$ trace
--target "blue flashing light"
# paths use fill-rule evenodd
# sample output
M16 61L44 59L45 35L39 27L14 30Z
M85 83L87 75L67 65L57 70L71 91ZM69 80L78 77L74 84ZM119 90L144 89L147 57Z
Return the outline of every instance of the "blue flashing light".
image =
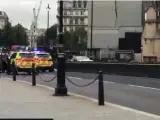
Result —
M33 51L38 54L43 53L45 52L42 51Z
M37 48L34 48L34 51L37 51Z

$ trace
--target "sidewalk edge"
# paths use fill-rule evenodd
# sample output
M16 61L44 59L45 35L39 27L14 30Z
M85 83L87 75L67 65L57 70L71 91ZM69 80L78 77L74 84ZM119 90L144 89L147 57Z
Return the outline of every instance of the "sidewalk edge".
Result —
M109 105L109 106L118 108L123 110L127 110L133 112L143 115L150 117L157 118L155 119L160 119L160 116L150 113L145 112L138 110L130 108L116 104L108 102L105 101L105 104ZM70 92L68 92L68 94L73 96L81 98L94 102L98 103L98 100L94 98L92 98L85 96L77 94ZM51 90L55 90L56 89L48 86L47 86L39 84L36 84L36 86L44 88ZM26 81L18 80L16 81L18 82L25 83L31 85L33 84L31 83ZM4 77L5 79L12 80L11 78Z

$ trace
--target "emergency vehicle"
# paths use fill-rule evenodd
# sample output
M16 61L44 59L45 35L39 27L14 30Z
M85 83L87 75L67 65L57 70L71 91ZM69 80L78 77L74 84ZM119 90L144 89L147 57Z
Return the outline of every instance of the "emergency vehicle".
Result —
M8 61L8 68L7 73L9 74L13 72L13 62L15 63L16 69L16 73L21 72L28 72L26 73L31 74L31 72L32 64L37 62L37 60L35 56L35 53L33 52L14 52L9 56ZM37 67L37 66L35 63L35 67Z
M51 71L50 72L54 71L53 59L52 58L50 54L46 52L36 51L34 51L36 55L37 61L39 61L35 64L37 64L37 70L40 70L44 72L47 70Z

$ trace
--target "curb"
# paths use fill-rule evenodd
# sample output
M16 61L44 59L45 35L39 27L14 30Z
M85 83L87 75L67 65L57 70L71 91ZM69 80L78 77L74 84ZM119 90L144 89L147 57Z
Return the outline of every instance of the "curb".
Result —
M133 112L137 114L137 113L143 115L154 118L159 119L160 119L160 116L158 115L154 115L156 114L149 113L134 109L123 106L108 102L105 101L105 104L109 105L107 106L118 108L124 110ZM68 92L68 94L73 96L81 98L94 102L98 103L98 100L96 99L81 95L70 92ZM36 86L44 88L51 90L55 90L55 88L49 87L44 85L38 84L36 84ZM16 81L19 82L27 84L32 85L32 83L26 81L18 80ZM12 80L11 78L4 77L5 79Z

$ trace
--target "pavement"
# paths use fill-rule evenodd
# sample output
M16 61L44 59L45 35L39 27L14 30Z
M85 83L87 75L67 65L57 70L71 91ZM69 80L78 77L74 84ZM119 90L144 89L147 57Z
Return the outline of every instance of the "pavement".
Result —
M105 101L130 108L153 114L160 115L160 103L159 105L160 97L160 89L155 87L149 87L144 83L149 82L147 83L157 82L157 87L159 84L159 79L142 78L138 77L117 76L115 75L104 75L104 89ZM78 87L70 83L66 80L66 85L68 89L68 91L79 95L85 96L90 98L97 99L98 93L98 81L86 87ZM72 72L73 73L66 73L66 77L67 76L75 83L79 85L84 85L90 82L95 78L98 76L95 74L76 73ZM50 80L54 77L56 73L49 73L45 72L47 73L40 73L36 78L37 84L39 84L51 87L56 87L56 80L49 82L45 82L40 79L43 79L47 81ZM26 81L30 83L32 79L31 76L18 75L16 79ZM128 81L128 83L131 81L135 81L133 80L138 81L143 85L142 86L138 86L135 84L131 84L124 83L124 81ZM5 74L1 75L8 78L12 78L12 76L9 76ZM136 83L139 84L138 82Z
M54 92L54 88L51 88L40 85L34 87L29 83L21 80L19 81L13 81L10 79L5 78L1 77L0 80L0 113L0 117L3 118L52 118L56 120L98 120L132 120L160 120L160 116L150 114L141 112L139 111L131 110L121 107L117 107L108 103L107 102L105 106L98 106L96 102L80 97L71 94L70 96L62 97L58 97L52 96Z

